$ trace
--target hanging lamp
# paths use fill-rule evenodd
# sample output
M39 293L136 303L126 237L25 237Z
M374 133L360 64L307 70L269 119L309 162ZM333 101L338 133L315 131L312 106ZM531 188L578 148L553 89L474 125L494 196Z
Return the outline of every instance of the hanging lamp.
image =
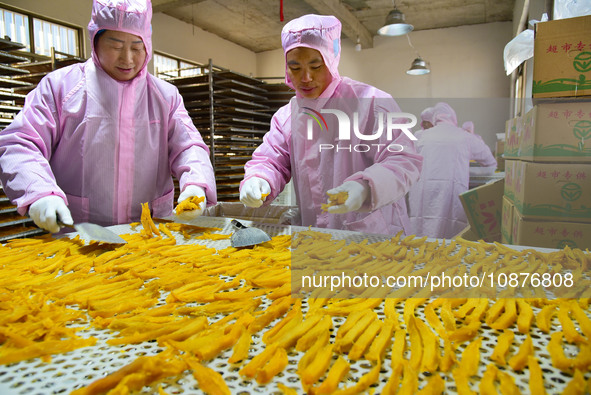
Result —
M415 58L412 63L410 68L406 72L407 74L412 75L420 75L429 74L430 70L428 65L420 56L416 58Z
M412 31L414 26L405 22L405 16L402 12L398 10L393 0L393 5L394 9L390 11L386 18L384 25L376 32L380 35L385 36L400 36L408 33Z
M417 50L412 43L408 34L407 39L410 47L415 51L416 57L413 61L410 68L405 72L409 75L422 75L429 74L430 72L429 64L424 60L422 58Z

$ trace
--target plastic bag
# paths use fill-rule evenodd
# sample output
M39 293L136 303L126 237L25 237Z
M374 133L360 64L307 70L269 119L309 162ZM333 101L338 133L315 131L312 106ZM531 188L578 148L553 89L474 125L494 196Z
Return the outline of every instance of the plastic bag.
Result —
M530 20L529 25L532 29L526 29L520 33L505 46L504 51L504 62L506 73L508 76L523 62L533 57L534 53L534 33L533 28L536 23L548 21L548 16L545 12L542 16L541 21L535 20Z
M554 0L553 19L556 20L588 15L591 15L591 2L588 0Z
M533 57L534 51L534 31L530 29L526 29L519 34L506 45L504 49L504 62L506 73L508 76L523 62Z

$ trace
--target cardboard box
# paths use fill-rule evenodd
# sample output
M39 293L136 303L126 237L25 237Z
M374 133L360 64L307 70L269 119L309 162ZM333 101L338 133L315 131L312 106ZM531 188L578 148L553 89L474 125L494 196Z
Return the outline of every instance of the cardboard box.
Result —
M519 157L519 150L521 141L521 137L523 133L524 127L524 119L521 117L516 117L510 119L506 121L505 128L505 139L503 155L504 159L515 159Z
M534 63L532 93L534 98L555 97L577 97L591 95L591 43L589 39L591 35L591 16L577 17L537 23L535 27L534 52Z
M505 160L503 155L504 151L504 147L505 143L504 140L497 140L495 146L495 158L497 162L497 170L500 171L504 171L505 167L504 162Z
M502 199L504 188L504 179L499 180L477 187L460 194L460 199L464 208L468 221L472 230L478 238L489 242L501 240L501 221Z
M536 104L524 117L524 128L519 140L519 147L514 155L522 160L546 162L578 162L591 163L591 101L572 101L570 102Z
M512 161L510 165L515 167L512 177L512 185L505 191L507 197L511 199L516 208L523 217L529 219L540 219L556 221L566 221L591 223L591 164L565 163L540 163L521 161Z
M537 247L556 248L561 249L567 246L571 248L587 249L591 249L591 224L586 223L568 222L559 221L555 222L528 220L522 217L517 210L514 210L513 217L512 244Z
M458 238L462 238L469 241L477 241L480 239L477 234L473 231L471 227L469 225L461 231L458 235L454 236L454 239Z
M513 213L514 207L510 200L505 196L503 196L502 210L501 231L501 242L507 244L512 244L513 240L512 234L513 222Z
M514 183L516 176L516 172L519 162L515 160L505 160L505 173L504 192L504 196L508 198L512 202L515 200Z

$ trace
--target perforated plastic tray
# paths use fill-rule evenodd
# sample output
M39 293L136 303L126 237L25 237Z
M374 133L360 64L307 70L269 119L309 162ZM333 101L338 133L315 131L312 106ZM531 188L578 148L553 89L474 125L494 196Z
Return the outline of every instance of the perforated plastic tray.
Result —
M66 394L75 389L88 384L127 365L140 356L157 354L163 350L154 340L132 345L111 346L105 342L113 337L108 331L89 328L88 323L78 323L84 329L78 332L79 336L88 337L92 336L98 338L97 345L54 356L49 363L34 359L8 365L0 365L0 395L33 395ZM276 383L281 383L303 393L297 373L297 365L303 353L292 351L288 354L289 365L267 385L258 385L255 380L242 378L238 372L243 364L232 364L227 362L233 350L227 350L206 365L221 373L233 394L282 394ZM534 346L534 351L543 372L547 394L560 394L572 377L558 370L552 366L546 347L551 337L532 326L530 333ZM159 386L169 394L202 394L192 374L187 373L183 376L161 381L137 393L156 394ZM482 337L481 358L477 378L481 378L497 341L495 331L483 323L478 333ZM345 239L356 242L366 239L371 243L385 240L385 236L356 234L352 232L314 229L318 231L330 233L334 239ZM341 387L353 385L360 377L371 369L372 365L366 360L352 361L349 375ZM193 223L199 226L224 228L222 233L230 234L233 230L228 218L202 217ZM390 364L391 354L388 350L383 364L379 381L369 388L378 395L392 372ZM255 225L272 235L291 234L308 228L261 224ZM187 240L178 234L177 239L178 244L196 243L219 249L229 247L229 240ZM529 377L526 370L521 374L506 368L507 373L514 377L516 384L524 395L529 393ZM251 358L261 352L265 346L261 338L264 330L254 335L250 353ZM451 373L441 374L445 381L447 394L457 393ZM121 225L110 228L119 234L133 233L129 226ZM344 317L333 317L334 335L345 321ZM514 344L520 344L527 337L513 328L515 333ZM565 354L573 358L577 352L576 348L565 344ZM423 387L430 375L421 373L419 377L419 388ZM424 320L423 305L416 308L416 316ZM379 318L384 320L383 303L376 310ZM456 355L460 355L469 341L459 345ZM558 320L554 318L552 331L560 330ZM303 298L301 311L306 312L308 307L307 302ZM472 380L472 390L478 393L477 380ZM404 304L400 303L396 308L402 317ZM270 302L264 298L261 308L266 308ZM405 357L409 358L411 352L407 349ZM252 225L251 221L241 221L247 225ZM165 294L159 303L164 304ZM540 310L534 308L535 314ZM586 379L591 375L587 372Z

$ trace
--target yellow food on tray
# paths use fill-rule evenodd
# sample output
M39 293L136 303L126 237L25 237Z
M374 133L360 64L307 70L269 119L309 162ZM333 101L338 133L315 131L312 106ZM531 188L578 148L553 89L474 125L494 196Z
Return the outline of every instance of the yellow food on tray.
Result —
M346 201L348 197L348 192L344 191L343 192L339 192L335 194L328 194L327 192L328 198L328 203L321 204L321 208L323 211L327 211L329 207L340 205L346 202Z
M186 199L181 202L176 206L175 211L176 215L178 215L186 211L192 211L201 209L200 207L200 203L202 203L205 199L205 197L201 196L193 196L191 197Z
M583 285L591 260L590 253L570 248L550 253L512 250L508 247L459 240L446 244L400 235L384 241L344 242L310 230L276 238L266 245L247 250L217 249L195 244L178 245L174 233L184 231L161 224L162 237L155 233L148 205L142 205L142 229L123 236L129 243L121 246L85 245L78 240L42 238L14 240L0 246L0 363L13 363L37 357L48 364L56 356L85 346L84 355L95 355L98 339L81 337L79 331L86 327L109 337L100 347L120 346L115 355L131 356L127 352L151 341L163 349L156 355L131 357L123 368L107 366L96 379L82 378L72 389L74 394L127 393L151 386L153 390L175 392L166 382L182 382L182 377L192 374L201 390L210 393L231 393L237 384L273 391L343 394L371 391L382 393L441 393L444 383L457 387L458 393L513 391L530 387L532 393L542 393L545 383L557 387L546 375L547 366L567 377L563 386L575 391L585 387L591 375L591 324L588 298L581 298L584 286L559 291L570 298L546 299L524 286L518 298L469 297L449 286L442 295L431 295L423 289L401 290L411 297L386 298L391 290L378 286L355 293L352 286L342 288L338 297L326 297L317 289L299 299L291 295L296 273L291 259L295 248L302 248L305 261L319 273L382 274L389 268L398 275L484 274L496 271L507 275L524 268L525 261L541 272L561 273L567 267ZM190 242L215 240L211 228L203 228ZM232 379L218 368L230 365L235 373ZM288 377L289 387L278 384ZM59 371L60 363L48 367Z

